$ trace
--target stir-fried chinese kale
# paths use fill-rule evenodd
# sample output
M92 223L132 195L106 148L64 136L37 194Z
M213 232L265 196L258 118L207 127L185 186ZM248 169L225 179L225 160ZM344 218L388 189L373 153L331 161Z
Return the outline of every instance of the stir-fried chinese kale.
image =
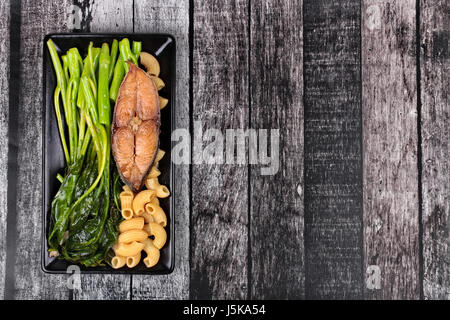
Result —
M95 47L90 42L86 58L82 58L77 48L71 48L60 58L52 40L48 40L47 44L55 71L57 80L57 86L54 92L54 105L62 145L67 165L63 176L58 175L61 185L52 202L50 227L48 236L49 250L52 254L69 261L89 266L101 265L106 259L108 252L117 240L119 223L121 219L118 195L120 191L119 177L111 162L111 105L110 98L114 102L128 66L125 62L129 60L136 62L141 50L141 42L133 42L133 52L127 38L119 42L114 40L110 51L107 43L103 43L101 48ZM63 115L59 107L62 100Z

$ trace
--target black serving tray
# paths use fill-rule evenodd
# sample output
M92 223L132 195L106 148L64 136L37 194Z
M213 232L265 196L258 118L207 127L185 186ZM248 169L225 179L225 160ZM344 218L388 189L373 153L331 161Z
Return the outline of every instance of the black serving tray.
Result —
M65 161L58 130L56 117L53 102L53 96L56 85L56 77L46 43L51 38L60 54L73 47L77 47L82 57L86 55L89 42L93 41L95 46L100 46L105 41L111 46L113 39L121 40L126 37L131 41L142 41L142 50L150 53L156 56L160 64L161 69L160 78L164 81L166 86L160 91L161 96L169 99L169 103L161 112L161 123L160 148L166 151L166 155L160 162L160 183L168 186L171 192L171 196L159 201L167 216L168 222L166 227L167 235L167 242L161 250L161 257L157 265L151 268L146 268L142 261L134 268L130 269L125 267L116 270L109 266L89 267L78 265L81 273L118 274L167 274L172 272L174 267L174 207L175 187L174 166L170 159L172 146L171 133L174 128L175 103L176 59L176 48L174 36L166 34L118 34L74 33L70 34L49 34L44 38L43 47L43 127L43 182L42 189L43 193L42 214L43 231L42 236L42 268L45 273L66 273L68 267L74 264L63 260L49 257L47 240L50 217L51 202L58 190L60 184L56 178L58 172L62 173L65 167Z

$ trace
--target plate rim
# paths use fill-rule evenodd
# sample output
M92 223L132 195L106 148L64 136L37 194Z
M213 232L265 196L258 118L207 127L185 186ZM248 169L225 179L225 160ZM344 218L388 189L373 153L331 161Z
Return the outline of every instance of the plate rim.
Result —
M45 35L42 41L42 117L42 168L41 193L42 197L41 202L41 264L41 270L47 274L68 274L68 270L50 270L45 263L47 237L46 232L47 217L46 212L46 167L47 158L46 127L47 123L46 116L47 112L46 108L47 102L46 94L47 90L46 83L47 78L46 73L46 67L48 56L46 44L48 40L54 37L72 38L81 37L86 38L105 37L128 38L135 36L162 37L170 38L173 43L173 49L171 54L170 63L173 67L170 72L171 88L170 92L171 98L170 108L171 112L170 118L171 126L171 130L170 135L175 129L176 99L176 75L177 60L176 58L177 45L176 37L172 34L166 33L86 33L52 32ZM165 275L170 274L174 271L176 258L175 243L175 192L176 188L175 169L175 164L170 160L170 173L169 180L171 185L170 208L170 214L171 224L169 233L170 235L170 249L172 253L169 267L161 270L150 270L118 269L103 270L93 269L80 269L79 274L117 274L140 275ZM175 142L170 139L170 144L171 152ZM74 263L73 265L81 266Z

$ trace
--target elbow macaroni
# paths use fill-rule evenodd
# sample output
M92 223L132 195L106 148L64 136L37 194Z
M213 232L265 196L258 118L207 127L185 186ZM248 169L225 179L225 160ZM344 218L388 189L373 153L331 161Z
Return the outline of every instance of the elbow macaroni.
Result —
M136 254L137 255L127 257L126 261L127 267L132 268L136 266L139 262L141 259L141 252L140 252Z
M150 214L151 218L147 223L154 222L158 223L159 224L164 227L166 227L167 223L167 218L162 208L158 205L152 204L153 203L149 203L145 205L145 207L146 213ZM152 220L154 221L149 221Z
M160 110L161 110L165 107L166 107L168 103L168 99L164 98L160 96L159 98L160 102Z
M153 217L150 213L146 212L143 212L145 213L141 216L143 217L146 224L151 223L149 222L154 222L154 218ZM146 207L148 205L147 203Z
M138 242L133 242L128 244L124 243L117 243L113 248L117 256L121 256L125 257L132 256L136 255L139 252L143 250L144 246L142 243Z
M155 195L152 199L150 203L152 203L156 205L159 205L160 203L158 197L156 195L155 193Z
M165 198L169 196L170 194L170 193L167 187L163 185L159 185L157 189L155 190L156 192L157 197L161 198Z
M170 193L166 186L160 184L157 178L147 178L145 183L146 187L150 190L153 190L158 198L165 198L169 196L171 194Z
M166 152L161 149L158 149L157 156L156 154L155 161L153 162L157 163L164 157L165 153Z
M134 197L133 191L129 190L125 190L120 193L121 208L121 212L124 219L131 219L133 216L133 212L132 205Z
M167 240L167 234L164 228L167 226L167 217L160 205L159 198L164 198L169 197L170 193L167 187L160 184L158 178L162 174L158 168L159 162L166 153L159 148L155 158L154 164L146 178L145 183L147 189L134 194L130 188L126 185L123 186L123 190L120 194L121 209L122 215L125 220L120 223L119 228L119 235L116 243L113 247L115 254L110 263L115 270L126 266L131 269L140 263L142 250L146 253L146 257L142 260L147 268L155 266L158 262L160 258L160 252Z
M145 207L144 209L145 204L151 202L152 198L155 194L155 191L151 190L144 190L140 192L134 197L132 205L134 213L138 216L141 216L145 211Z
M142 242L148 237L148 236L144 230L129 230L124 232L119 235L118 240L119 244L122 243Z
M126 263L127 258L122 256L117 256L117 255L113 257L111 261L112 266L114 269L118 269L124 266Z
M144 226L144 223L145 221L143 217L138 217L127 220L126 220L120 223L119 228L119 232L123 233L129 230L137 229L138 230L142 230Z
M147 177L147 179L150 178L154 178L158 177L161 173L159 169L158 169L155 164L151 169Z
M151 190L154 190L160 185L158 179L156 178L147 178L146 181L146 187Z
M160 250L155 246L154 245L152 240L151 239L147 239L144 243L144 251L146 252L147 256L143 261L147 268L154 267L152 266L156 265L159 260L160 256Z
M153 237L153 243L159 250L163 247L165 243L167 238L167 234L165 230L160 224L153 222L150 223L145 225L144 229L150 237Z

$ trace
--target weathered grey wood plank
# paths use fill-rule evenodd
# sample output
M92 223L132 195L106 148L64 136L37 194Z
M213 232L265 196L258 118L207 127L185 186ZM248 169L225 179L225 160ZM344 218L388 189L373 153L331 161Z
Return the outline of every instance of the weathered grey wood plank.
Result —
M19 139L15 142L18 149L17 160L19 164L17 180L17 226L15 268L15 290L14 295L15 299L68 299L68 293L65 276L44 274L41 270L41 242L42 228L41 215L42 191L41 185L42 177L42 110L43 106L42 91L42 68L43 38L47 33L60 31L64 31L67 17L66 12L69 2L65 1L52 2L21 0L21 67L20 98L17 107L17 111L20 115L19 120Z
M246 165L202 164L194 164L192 168L191 264L190 283L190 297L206 299L232 298L241 299L246 298L248 293L248 266L247 262L248 248L248 169ZM249 92L248 87L248 0L227 0L210 2L194 1L193 50L193 109L194 131L214 128L222 131L231 128L248 129ZM200 155L202 150L196 150L194 143L193 155L194 159ZM204 142L203 147L212 142L212 137ZM195 123L201 120L203 128Z
M282 2L262 1L251 1L250 89L251 93L251 128L279 129L279 171L274 175L262 175L260 166L251 166L250 204L251 260L251 299L298 299L304 297L304 271L303 170L303 78L302 37L302 0L292 0Z
M304 175L305 193L304 198L305 234L306 298L321 299L357 299L362 297L362 269L363 259L362 236L362 172L360 76L360 1L354 0L336 1L320 0L305 0L303 4L304 32L304 140Z
M86 9L88 13L85 19L89 19L89 31L92 32L119 33L124 32L133 32L133 0L124 0L120 1L110 0L105 0L99 1L91 0Z
M0 180L3 181L0 188L0 297L4 297L5 279L6 247L7 249L6 236L6 223L8 211L7 208L7 173L8 151L8 138L9 92L8 85L9 87L9 44L10 1L2 1L0 4L0 16L3 17L0 21L0 70L4 71L0 75Z
M85 28L84 31L112 33L129 32L133 31L133 0L121 1L108 0L106 1L94 1L84 2L84 13L81 25ZM131 299L131 293L130 287L131 281L131 275L123 275L113 274L109 275L103 274L97 275L81 275L81 288L74 288L73 295L74 300L83 299L107 300L118 299Z
M449 158L450 152L450 118L449 107L450 95L449 91L450 57L449 45L450 29L450 5L449 1L437 0L427 1L421 0L420 5L420 36L421 40L420 67L420 74L422 113L422 146L423 154L422 158L423 238L424 276L423 288L425 299L450 299L450 162Z
M362 74L364 158L364 232L365 254L364 269L366 273L365 298L370 299L418 299L420 295L419 264L419 218L417 150L417 101L415 39L415 1L373 0L364 0L362 11ZM381 275L381 281L378 286L374 278Z
M176 37L177 50L176 61L176 101L175 128L184 128L189 130L189 39L188 35L189 27L189 0L184 0L148 0L144 1L136 1L134 10L135 33L169 33ZM172 274L152 277L134 275L132 285L132 299L187 299L189 295L189 188L189 165L176 165L175 170L176 184L175 213L175 268Z

